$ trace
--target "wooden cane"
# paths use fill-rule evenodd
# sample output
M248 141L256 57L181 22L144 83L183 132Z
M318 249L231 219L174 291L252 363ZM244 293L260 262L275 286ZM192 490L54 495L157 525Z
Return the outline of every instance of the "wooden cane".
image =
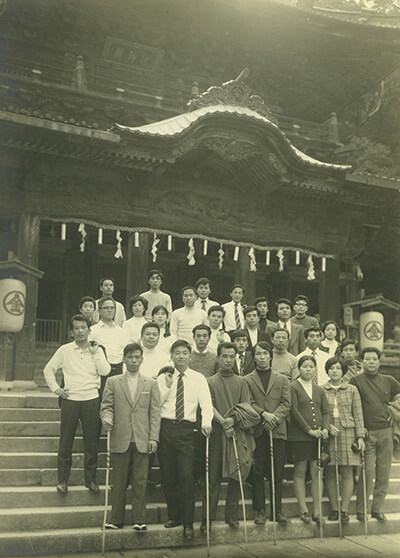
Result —
M207 556L210 556L210 511L209 488L209 438L207 435L206 440L206 519L207 525L206 529L207 541Z
M107 431L107 442L106 465L106 470L105 493L105 500L103 520L102 535L102 554L104 557L105 551L105 542L106 530L105 528L107 520L108 497L109 487L110 462L110 431Z
M319 517L320 535L320 539L324 538L323 537L322 516L322 493L321 489L322 479L322 475L321 452L321 438L318 438L318 484L319 506Z
M232 438L236 462L237 466L239 481L241 496L242 500L243 516L244 524L245 538L245 542L248 543L247 527L246 518L245 502L244 495L243 484L242 480L240 467L238 454L237 450L236 439L234 435Z
M364 507L363 505L364 511L364 530L365 538L369 537L368 536L367 513L367 504L366 483L366 472L365 455L365 451L361 452L361 456L363 479L363 493Z
M338 509L339 535L341 540L343 537L342 533L341 512L340 486L339 479L339 472L338 455L337 436L334 436L334 440L335 462L336 484L337 495Z
M274 454L273 441L272 430L273 429L269 430L270 446L270 459L271 473L272 495L272 509L273 525L273 529L274 545L276 546L277 542L276 535L276 513L275 490L275 482L274 459Z

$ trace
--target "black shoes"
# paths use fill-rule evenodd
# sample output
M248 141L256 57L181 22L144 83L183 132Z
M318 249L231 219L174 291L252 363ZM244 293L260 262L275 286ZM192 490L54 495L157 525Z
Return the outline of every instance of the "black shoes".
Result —
M349 513L345 511L341 511L341 524L343 525L347 525L349 522Z
M182 525L182 522L169 519L164 525L164 527L168 529L169 528L174 528Z
M328 521L338 521L339 517L339 512L336 510L331 510L328 515Z
M287 517L285 516L280 512L276 513L276 522L280 524L281 525L286 525L289 521ZM270 521L272 521L272 517L271 515Z
M228 527L234 528L238 528L239 526L239 521L235 519L227 519L225 522L230 526Z
M187 541L192 541L194 536L193 526L186 526L183 531L184 539Z
M143 523L141 524L136 523L131 527L137 532L142 532L147 531L147 525Z
M89 490L89 491L93 493L97 493L101 490L100 489L98 485L95 481L91 481L85 484L85 485Z
M202 534L206 534L207 532L207 524L206 520L202 520L201 523L200 527L200 531ZM209 523L209 529L211 533L211 519Z
M266 519L265 512L262 510L260 510L256 515L254 521L255 524L258 525L263 525L266 523Z
M58 493L63 495L67 494L68 488L67 483L59 483L56 488Z
M371 517L381 522L387 521L387 519L384 513L378 512L371 512Z
M357 520L361 522L364 522L365 518L365 517L364 513L360 512L357 512L356 515Z

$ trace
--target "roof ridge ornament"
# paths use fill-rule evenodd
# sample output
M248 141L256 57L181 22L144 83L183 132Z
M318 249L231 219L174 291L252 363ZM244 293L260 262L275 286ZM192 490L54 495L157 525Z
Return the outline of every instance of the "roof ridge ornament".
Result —
M272 115L261 96L252 94L252 89L244 82L250 76L250 69L244 68L236 78L226 82L219 86L211 86L204 92L197 95L186 104L187 108L191 111L207 106L218 105L237 105L249 108L272 121L275 121Z

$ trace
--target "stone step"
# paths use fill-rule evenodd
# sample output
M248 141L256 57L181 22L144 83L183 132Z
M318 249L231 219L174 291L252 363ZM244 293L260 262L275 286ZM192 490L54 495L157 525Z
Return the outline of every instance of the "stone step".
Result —
M59 408L59 400L57 396L53 394L47 389L46 391L39 391L32 393L25 393L17 394L13 392L11 393L4 393L0 394L0 408L10 408L22 407L31 408Z
M0 452L29 452L33 449L38 452L53 452L56 454L58 450L59 440L59 436L38 437L24 436L8 437L2 436L0 439ZM83 441L82 437L78 435L74 440L73 449L75 451L83 451ZM103 436L100 440L100 451L105 451L106 447L106 440Z
M101 552L102 534L100 527L90 528L62 529L50 529L33 533L17 531L5 533L0 533L0 556L12 557L17 556L52 556L73 553L97 553ZM182 535L182 528L166 529L158 525L149 525L146 533L136 533L128 526L121 530L106 532L106 552L173 547L187 547L189 557L192 546L203 545L205 554L206 536L200 533L196 523L194 539L190 544L184 541ZM277 535L278 545L280 540L314 538L319 538L319 529L315 524L305 525L298 519L293 519L290 524L285 527L277 526ZM219 544L242 545L244 541L244 530L242 521L239 528L234 530L221 522L214 522L210 538L211 545ZM383 524L374 520L369 520L369 535L378 535L396 533L400 528L400 513L388 514L388 521ZM269 522L263 526L255 526L250 520L247 525L248 529L248 540L252 542L272 541L273 535L273 525ZM352 536L363 535L363 525L351 516L350 522L344 529L344 536ZM324 537L337 537L338 533L337 523L329 523L324 526ZM150 549L149 556L153 555Z
M102 524L104 509L103 505L97 505L85 506L71 506L24 508L0 509L0 532L15 531L35 531L45 529L54 529L59 528L66 529L82 527L96 527ZM147 523L152 524L158 524L163 523L168 519L166 503L147 503ZM283 501L282 511L289 518L298 517L298 505L295 498L288 498ZM398 513L400 500L398 496L388 495L385 501L384 509L385 513ZM225 500L220 500L217 510L217 521L223 521L225 512ZM195 506L195 521L201 521L202 505L198 499ZM250 500L246 500L246 516L251 520L255 517ZM327 516L329 509L328 500L323 498L323 516ZM131 523L131 511L129 505L126 512L126 524ZM350 507L350 513L355 514L355 498L353 497ZM311 510L311 498L307 498L308 504Z
M14 422L43 421L47 422L60 421L60 409L37 409L27 408L21 407L23 408L0 408L0 421Z
M57 454L53 452L51 453L27 452L18 452L14 453L0 453L0 469L26 469L28 465L31 469L44 469L57 468ZM73 466L79 468L83 468L84 462L84 458L83 453L75 453L73 456ZM99 467L106 467L106 454L101 452L99 454Z
M95 495L91 494L82 484L78 486L70 485L68 491L67 495L61 497L57 492L54 486L36 486L0 487L0 509L48 507L59 506L81 506L102 505L104 502L104 486L100 486L100 492ZM165 503L164 492L160 484L148 486L148 503ZM400 480L396 479L391 479L389 486L388 494L400 496ZM284 500L290 498L294 498L293 486L293 482L291 480L282 490ZM251 486L245 483L244 488L245 498L251 499L252 493ZM223 482L221 486L220 498L225 500L227 488L227 483ZM201 500L201 487L196 487L197 498ZM311 486L307 483L307 496L311 496ZM130 501L131 488L128 488L127 495L127 502ZM268 483L266 483L266 491L267 499L269 496Z
M60 429L60 425L59 421L48 421L36 422L22 421L18 422L2 421L0 423L0 433L4 436L31 436L35 437L40 436L55 436L59 435ZM76 433L81 434L82 430L79 423Z

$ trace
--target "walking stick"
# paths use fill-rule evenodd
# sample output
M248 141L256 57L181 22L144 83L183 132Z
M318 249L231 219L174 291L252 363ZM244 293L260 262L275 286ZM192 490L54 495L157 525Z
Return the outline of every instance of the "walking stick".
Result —
M365 457L365 453L364 450L361 454L362 469L363 475L363 485L364 515L364 532L366 539L368 536L367 515L367 504L366 483L366 472Z
M276 512L275 489L275 482L274 459L274 454L273 441L272 430L273 429L269 430L270 446L270 458L271 474L272 496L272 509L273 525L273 529L274 545L276 546L277 542L276 535Z
M209 438L207 435L206 440L206 518L207 526L206 530L207 538L207 556L210 556L210 517L209 484Z
M235 456L238 472L240 488L241 496L242 500L243 516L244 524L245 538L245 542L248 543L247 529L246 516L245 503L243 486L241 474L238 454L237 450L236 439L234 435L232 439L233 440L233 444Z
M338 507L339 535L341 540L343 538L342 534L341 511L340 487L339 478L339 474L338 453L337 440L337 436L334 436L334 440L335 462L336 481L337 497Z
M319 517L320 535L320 539L324 538L323 537L322 518L322 492L321 488L322 482L322 476L321 453L321 438L318 438L318 484L319 506Z
M105 551L105 539L106 531L105 527L107 520L108 497L109 487L110 462L110 431L107 431L107 442L106 465L106 470L105 493L105 500L103 520L102 533L102 554L104 557Z

